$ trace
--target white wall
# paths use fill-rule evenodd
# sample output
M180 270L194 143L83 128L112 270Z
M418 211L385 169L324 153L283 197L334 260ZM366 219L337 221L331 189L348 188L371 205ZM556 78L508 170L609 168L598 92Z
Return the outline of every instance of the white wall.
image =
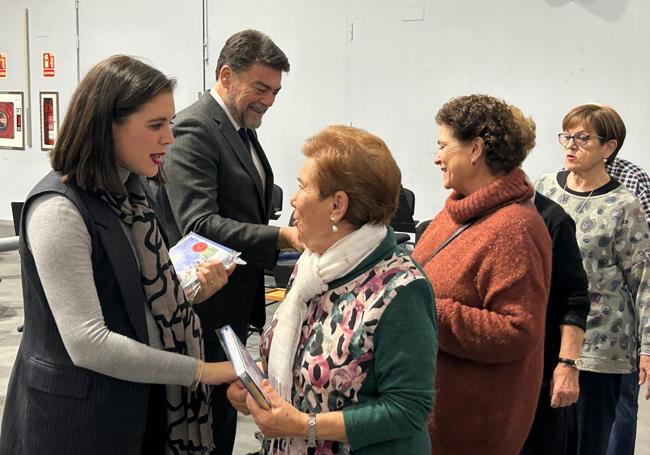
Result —
M210 1L208 11L209 63L205 72L209 87L213 83L217 53L228 35L238 30L251 27L267 32L288 55L293 69L283 80L283 89L258 132L285 195L285 216L280 222L286 222L289 196L295 189L295 175L302 161L300 145L307 136L332 123L344 123L369 129L386 140L402 168L404 184L416 192L416 219L430 218L442 205L446 196L438 170L432 165L437 129L433 119L438 108L452 96L480 92L499 96L516 105L537 121L538 145L523 166L533 178L562 166L562 154L556 138L563 114L574 105L593 100L613 105L625 120L629 133L620 155L650 169L650 157L644 153L644 123L650 116L650 61L647 56L647 44L650 40L650 8L645 0L506 0L488 2L472 0L379 1L375 0L275 0L241 0L237 2ZM180 79L175 102L179 110L189 104L202 86L200 1L146 3L142 0L109 2L81 0L82 71L101 58L116 52L134 53L150 59L156 66ZM44 171L40 150L20 152L0 151L0 219L10 217L9 202L26 193ZM11 30L1 29L0 53L10 37ZM34 0L32 8L38 11L45 3ZM72 0L54 0L70 4Z
M650 8L646 0L503 0L490 2L467 0L444 1L430 0L424 2L424 21L401 21L410 12L403 2L385 2L386 8L375 8L373 0L357 0L353 3L356 39L350 46L357 64L349 80L351 122L378 133L388 141L403 171L405 184L416 192L416 219L430 218L443 204L446 194L441 185L440 172L432 165L437 129L433 120L436 112L445 101L454 96L479 92L499 96L518 106L537 122L537 146L523 165L532 179L562 166L562 151L556 140L564 113L574 105L597 100L613 105L627 123L628 135L620 154L650 170L650 157L645 152L645 123L650 117L650 62L648 55Z
M192 102L202 90L202 13L201 2L196 0L188 1L164 0L149 1L139 0L112 0L108 2L100 0L80 0L79 16L80 32L80 63L82 75L98 62L110 55L117 54L132 55L141 58L165 73L174 76L177 80L175 99L178 108Z
M31 93L31 135L32 147L27 146L29 138L26 132L25 143L25 150L0 150L0 219L11 219L10 201L22 201L36 182L49 171L49 155L40 149L40 116L39 91L59 91L60 121L76 83L76 54L74 38L74 2L69 0L0 0L0 7L2 22L0 29L0 52L7 54L8 77L0 80L0 91L17 91L24 92L25 110L28 101L27 96ZM31 77L31 91L27 92L25 81L26 64L25 59L25 33L24 23L25 9L29 9L29 33ZM42 75L41 55L47 51L55 51L56 75L54 79L45 79ZM27 125L27 110L24 124Z

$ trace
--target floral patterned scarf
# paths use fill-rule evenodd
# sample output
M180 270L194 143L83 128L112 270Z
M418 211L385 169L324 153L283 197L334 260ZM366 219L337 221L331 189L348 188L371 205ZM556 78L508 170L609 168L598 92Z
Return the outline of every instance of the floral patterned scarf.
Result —
M293 382L293 367L302 325L306 317L307 303L312 298L326 291L330 282L350 272L378 246L387 234L387 227L366 224L336 242L322 255L306 249L302 254L296 266L297 272L290 290L276 312L278 322L269 353L268 371L271 384L283 397L286 401L291 402L291 390Z

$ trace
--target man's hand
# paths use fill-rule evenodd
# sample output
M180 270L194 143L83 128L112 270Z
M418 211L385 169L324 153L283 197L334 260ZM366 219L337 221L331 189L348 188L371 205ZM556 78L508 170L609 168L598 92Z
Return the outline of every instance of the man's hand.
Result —
M278 249L285 249L289 248L294 249L300 252L304 251L304 246L302 242L299 237L298 231L296 227L281 227L279 232L278 241Z
M551 407L554 408L570 406L577 401L579 394L579 381L578 383L579 369L564 363L558 363L553 373L553 377L551 381Z

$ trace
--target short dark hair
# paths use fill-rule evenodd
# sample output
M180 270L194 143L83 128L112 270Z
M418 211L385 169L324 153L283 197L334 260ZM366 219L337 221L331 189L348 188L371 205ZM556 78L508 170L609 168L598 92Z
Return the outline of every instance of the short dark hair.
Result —
M333 195L340 190L347 194L349 203L347 212L343 218L357 228L367 223L387 225L397 207L401 180L401 172L387 146L382 139L362 129L341 125L332 125L308 139L303 146L303 154L316 162L316 179L321 198Z
M569 128L574 127L581 123L594 129L597 135L601 137L600 142L603 143L613 140L617 140L617 147L607 159L606 164L611 164L615 159L624 142L626 135L626 127L621 117L611 106L595 103L590 103L577 106L571 109L564 117L562 123L562 127L565 131Z
M534 143L535 131L525 122L518 122L508 104L504 101L488 95L476 94L454 98L445 103L436 115L436 123L448 126L456 138L462 142L469 142L478 137L483 138L485 158L486 163L493 173L507 173L522 163Z
M124 187L119 178L115 156L112 125L124 122L128 116L137 111L145 104L160 94L173 92L175 81L149 65L129 56L114 55L93 66L75 89L51 155L51 167L62 174L64 180L73 182L83 189L102 190L117 194L125 193ZM164 177L158 173L157 179L162 183Z
M240 73L247 70L254 64L259 63L284 72L289 72L290 66L288 59L282 50L273 42L269 36L256 30L248 29L234 34L228 38L218 57L216 72L216 79L218 79L221 70L224 65L228 65L235 73Z

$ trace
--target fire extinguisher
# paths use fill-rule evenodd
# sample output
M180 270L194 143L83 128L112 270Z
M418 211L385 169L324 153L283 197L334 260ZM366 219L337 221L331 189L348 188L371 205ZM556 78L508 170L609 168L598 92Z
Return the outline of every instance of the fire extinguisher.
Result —
M44 145L53 145L55 133L54 128L54 117L53 98L45 98L43 102L43 123Z

